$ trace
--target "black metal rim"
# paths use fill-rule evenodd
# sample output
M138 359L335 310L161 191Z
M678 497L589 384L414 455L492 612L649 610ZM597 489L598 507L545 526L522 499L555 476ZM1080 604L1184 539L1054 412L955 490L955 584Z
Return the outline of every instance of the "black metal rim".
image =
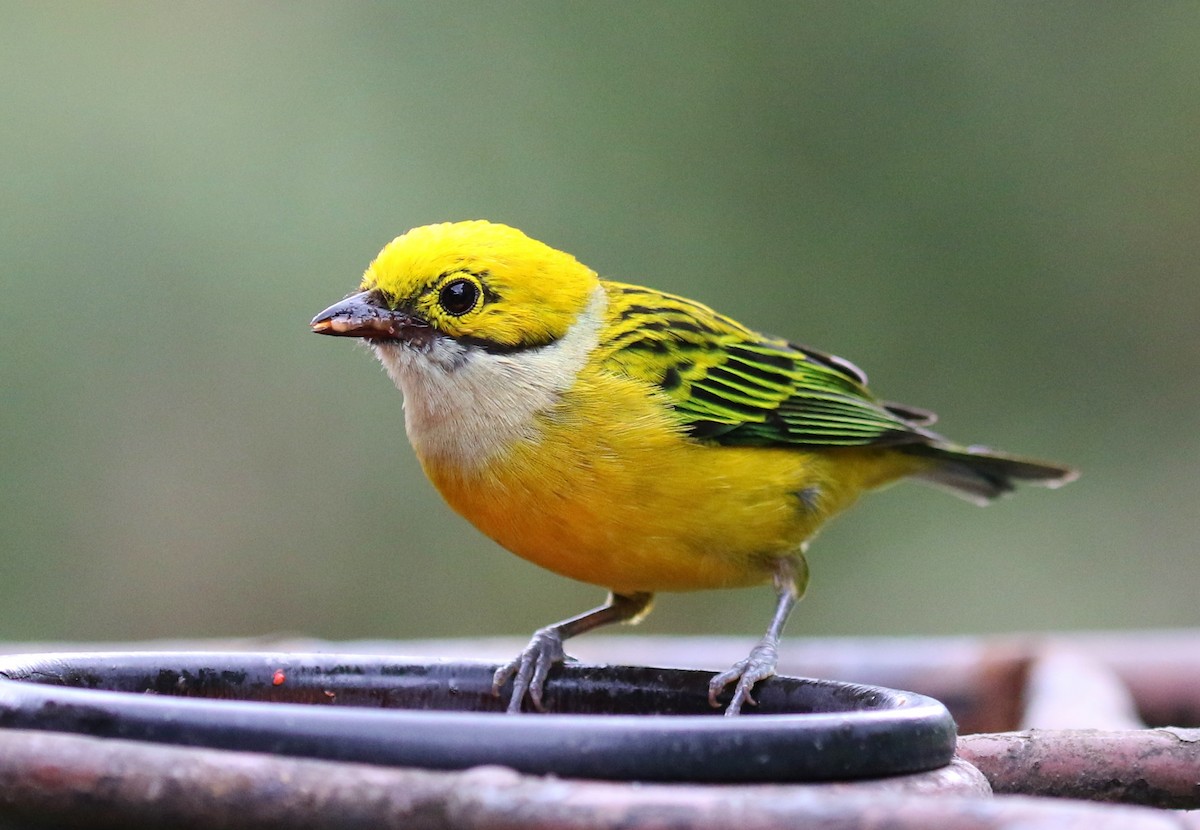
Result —
M944 705L928 697L879 687L791 677L773 677L756 687L757 705L740 717L724 718L706 703L709 672L655 668L567 664L554 670L546 693L551 714L503 715L503 699L491 695L492 664L477 662L431 662L365 655L171 652L20 655L0 660L0 727L47 730L164 743L388 765L454 769L498 763L526 773L621 780L717 782L846 780L919 772L944 766L954 757L955 725Z

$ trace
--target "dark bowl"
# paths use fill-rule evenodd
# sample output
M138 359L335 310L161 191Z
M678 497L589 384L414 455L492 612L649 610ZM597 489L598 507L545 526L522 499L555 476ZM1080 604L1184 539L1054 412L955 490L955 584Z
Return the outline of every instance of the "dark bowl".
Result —
M547 688L548 714L503 714L508 688L498 697L490 693L493 665L480 662L419 662L365 655L240 653L135 653L25 654L0 659L0 727L48 730L106 737L377 764L449 769L499 763L526 773L619 780L718 782L847 780L913 773L946 766L954 755L956 729L948 710L936 700L909 692L832 681L776 676L756 686L757 705L737 717L724 717L706 701L711 672L569 663L552 670Z

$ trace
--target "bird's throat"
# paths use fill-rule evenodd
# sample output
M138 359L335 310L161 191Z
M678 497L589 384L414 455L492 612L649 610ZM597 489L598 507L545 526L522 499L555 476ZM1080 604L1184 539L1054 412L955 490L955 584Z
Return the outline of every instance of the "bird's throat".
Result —
M410 440L423 463L446 465L463 470L477 469L518 443L539 441L539 416L555 408L571 390L598 344L606 305L603 289L598 287L584 310L562 338L546 346L507 354L496 354L450 341L436 342L427 348L415 348L404 343L374 342L370 345L405 399L406 428Z

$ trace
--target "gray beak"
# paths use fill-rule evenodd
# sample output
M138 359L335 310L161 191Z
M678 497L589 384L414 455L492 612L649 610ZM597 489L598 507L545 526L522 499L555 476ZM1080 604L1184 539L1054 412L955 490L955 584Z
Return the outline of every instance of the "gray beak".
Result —
M380 305L371 291L364 291L346 298L317 314L310 323L311 330L316 333L334 336L355 337L376 340L404 340L411 339L416 330L426 330L429 324L419 318L399 310L392 310Z

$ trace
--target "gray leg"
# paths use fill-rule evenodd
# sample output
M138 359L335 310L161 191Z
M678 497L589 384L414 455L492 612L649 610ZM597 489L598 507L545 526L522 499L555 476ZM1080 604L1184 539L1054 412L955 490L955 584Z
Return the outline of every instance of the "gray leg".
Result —
M566 639L602 626L622 622L635 622L649 612L653 597L651 593L640 592L627 595L612 593L605 604L576 616L537 630L528 645L517 658L497 669L493 679L493 693L498 695L500 689L509 678L514 678L513 691L507 709L508 713L519 713L526 693L537 711L545 711L542 702L545 684L550 668L566 659L563 643Z
M805 556L801 553L792 558L777 560L774 571L774 583L778 598L775 612L766 634L752 650L749 656L729 669L717 675L710 681L709 692L710 705L720 707L717 697L727 686L736 681L734 694L724 714L730 716L739 714L744 703L756 704L750 692L758 681L774 675L778 659L777 646L790 612L803 595L807 585L809 574Z

